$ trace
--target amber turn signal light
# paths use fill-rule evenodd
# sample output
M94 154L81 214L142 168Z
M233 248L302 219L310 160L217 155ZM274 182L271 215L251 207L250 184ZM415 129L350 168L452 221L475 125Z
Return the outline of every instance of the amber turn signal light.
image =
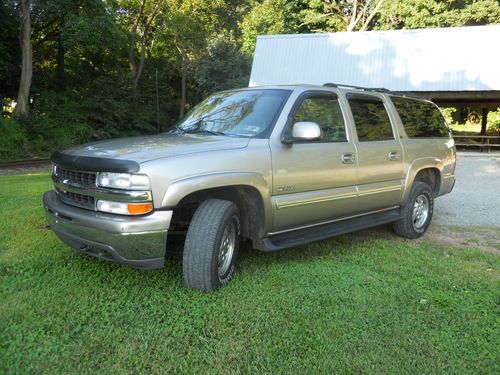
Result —
M150 212L154 209L152 203L129 203L127 206L128 212L131 214L136 214L134 215L141 214L145 214Z

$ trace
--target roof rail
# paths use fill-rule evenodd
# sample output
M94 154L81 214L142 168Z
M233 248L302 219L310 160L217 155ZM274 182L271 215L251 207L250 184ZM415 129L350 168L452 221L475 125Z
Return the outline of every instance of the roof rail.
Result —
M344 84L330 83L326 83L322 86L328 87L332 87L349 88L367 91L378 92L388 93L392 93L392 91L385 88L372 88L357 86Z

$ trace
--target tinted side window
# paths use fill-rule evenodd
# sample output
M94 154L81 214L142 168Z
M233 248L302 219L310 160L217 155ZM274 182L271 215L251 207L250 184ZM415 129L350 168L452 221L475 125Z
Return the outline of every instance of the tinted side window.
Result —
M312 121L317 123L322 128L323 136L321 140L323 142L343 142L347 141L345 126L340 106L336 97L324 95L326 96L310 96L303 101L294 116L292 123L303 121Z
M408 137L412 138L427 137L449 137L449 132L444 119L438 108L434 105L430 103L407 98L395 97L390 97L398 112Z
M367 99L357 99L349 99L349 103L351 108L359 141L381 141L394 139L389 117L382 101L374 101Z

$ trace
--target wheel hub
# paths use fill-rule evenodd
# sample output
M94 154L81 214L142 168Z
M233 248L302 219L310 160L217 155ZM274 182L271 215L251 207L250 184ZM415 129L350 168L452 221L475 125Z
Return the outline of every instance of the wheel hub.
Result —
M421 229L426 222L429 214L430 205L428 197L424 194L420 194L417 198L414 203L412 214L412 222L415 229Z
M218 256L218 273L220 277L226 274L230 266L234 251L236 239L236 230L234 222L231 220L226 226L223 233L221 240Z

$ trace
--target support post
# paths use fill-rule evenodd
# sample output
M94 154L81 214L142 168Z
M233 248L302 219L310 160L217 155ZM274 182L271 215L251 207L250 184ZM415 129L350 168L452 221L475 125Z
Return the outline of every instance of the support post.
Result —
M486 135L487 127L487 118L489 110L488 108L482 108L482 112L481 127L481 135Z

